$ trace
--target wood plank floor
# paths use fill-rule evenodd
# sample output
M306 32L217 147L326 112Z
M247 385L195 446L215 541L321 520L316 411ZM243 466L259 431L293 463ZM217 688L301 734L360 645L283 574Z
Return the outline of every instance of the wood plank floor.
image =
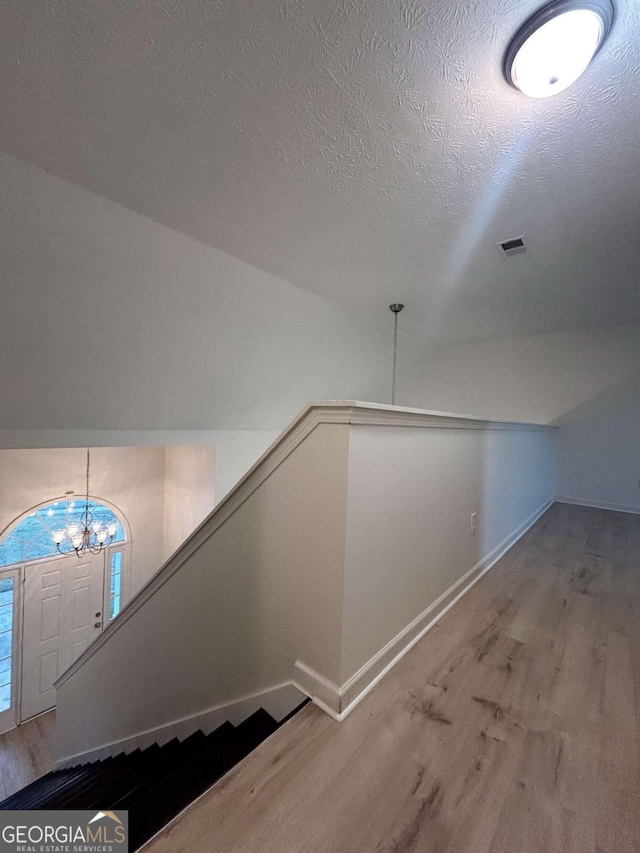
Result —
M0 736L0 800L4 799L53 769L53 745L55 725L55 711L50 711L34 718Z
M145 848L146 853L209 851L220 853L432 853L635 853L640 850L639 708L640 692L640 516L555 504L520 542L426 636L341 725L334 722L315 707L309 705Z

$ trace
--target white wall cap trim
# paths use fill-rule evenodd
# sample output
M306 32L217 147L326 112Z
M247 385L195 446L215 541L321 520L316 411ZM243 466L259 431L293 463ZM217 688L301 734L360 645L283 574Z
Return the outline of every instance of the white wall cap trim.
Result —
M99 650L144 604L228 519L307 437L320 424L366 425L439 429L516 430L539 431L556 430L557 426L519 422L490 420L461 415L351 400L330 400L309 403L210 514L146 584L125 606L119 615L57 680L54 685L59 688Z
M456 428L464 427L464 422L469 424L471 428L484 429L493 428L502 429L506 428L527 429L557 429L556 426L537 423L480 418L472 415L439 411L354 400L328 400L312 402L303 410L294 423L311 409L340 409L343 413L338 422L347 423L364 423L384 424L388 415L390 423L411 426L419 424L425 426L442 427L447 420L454 420ZM418 417L407 419L406 415Z

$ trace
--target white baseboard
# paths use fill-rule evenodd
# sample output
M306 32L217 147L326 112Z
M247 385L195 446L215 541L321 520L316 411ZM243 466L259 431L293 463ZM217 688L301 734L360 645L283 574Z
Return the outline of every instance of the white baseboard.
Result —
M588 499L564 496L556 496L555 501L561 503L575 505L627 513L640 514L640 505L629 505L613 503L601 501L595 501Z
M297 660L294 665L294 674L293 683L317 705L336 720L341 721L341 688L337 685L300 660Z
M194 715L91 750L58 759L53 766L55 770L104 759L124 752L128 753L136 749L143 749L155 743L162 745L175 737L181 740L201 729L206 735L228 720L236 726L260 708L264 708L278 723L306 699L306 694L292 684L284 684L272 689L241 700Z
M551 498L539 508L417 617L378 652L357 672L340 687L301 661L295 663L294 683L323 710L338 721L342 721L398 662L485 573L522 537L553 503Z

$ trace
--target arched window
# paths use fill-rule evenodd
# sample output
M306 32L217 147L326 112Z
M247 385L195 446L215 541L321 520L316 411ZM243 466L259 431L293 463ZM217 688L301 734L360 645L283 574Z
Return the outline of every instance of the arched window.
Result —
M53 537L53 531L64 528L69 524L80 523L80 517L85 508L84 499L70 500L61 499L40 506L20 518L0 540L0 567L20 564L30 561L59 556ZM89 507L94 519L105 525L114 522L118 525L112 542L125 542L125 535L122 523L112 509L96 501L90 501Z

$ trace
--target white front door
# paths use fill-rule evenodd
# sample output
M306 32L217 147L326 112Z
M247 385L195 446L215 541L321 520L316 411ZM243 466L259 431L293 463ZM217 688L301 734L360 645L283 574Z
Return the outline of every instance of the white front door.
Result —
M25 565L21 720L26 719L53 707L56 700L54 682L77 658L101 631L103 621L104 579L104 556L100 554L79 559L76 555Z

